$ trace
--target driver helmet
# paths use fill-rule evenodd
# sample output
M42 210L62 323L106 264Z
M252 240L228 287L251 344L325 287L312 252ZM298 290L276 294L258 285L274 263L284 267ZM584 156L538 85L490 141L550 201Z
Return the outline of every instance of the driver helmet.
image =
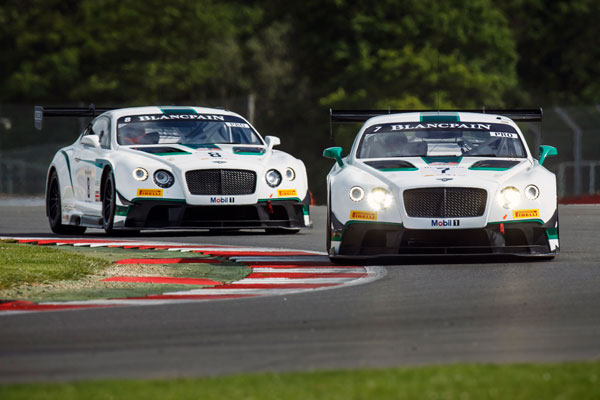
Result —
M143 125L138 123L125 124L126 125L119 129L119 136L121 144L140 144L145 134L145 129Z

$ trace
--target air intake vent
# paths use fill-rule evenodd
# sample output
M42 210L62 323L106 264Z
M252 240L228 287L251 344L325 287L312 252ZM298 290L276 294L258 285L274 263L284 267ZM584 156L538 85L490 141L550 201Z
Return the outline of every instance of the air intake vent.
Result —
M254 194L256 187L256 175L255 171L224 169L210 169L206 170L198 170L188 171L185 175L189 191L194 195L241 195Z
M404 191L403 197L405 205L406 214L410 217L433 218L445 218L478 217L484 214L487 197L487 193L485 189L449 187L451 188L433 188L411 189Z

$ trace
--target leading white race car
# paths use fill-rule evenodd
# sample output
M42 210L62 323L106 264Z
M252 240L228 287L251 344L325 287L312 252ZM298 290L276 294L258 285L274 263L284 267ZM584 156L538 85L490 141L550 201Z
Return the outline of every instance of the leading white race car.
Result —
M558 154L553 146L540 146L540 161L532 157L521 131L513 120L526 121L541 120L542 112L538 110L495 110L491 113L457 112L421 112L355 111L331 111L331 122L364 122L348 155L342 159L340 146L326 149L323 155L337 160L327 177L328 197L327 250L332 260L367 256L455 254L508 254L551 258L559 252L557 193L555 175L542 166L546 157Z
M260 228L279 233L296 233L301 228L310 226L309 208L310 198L305 167L302 161L284 152L272 149L281 142L277 137L267 136L264 140L247 120L234 113L220 109L193 107L145 107L114 109L77 109L35 107L36 126L41 129L43 116L96 116L75 142L57 152L49 167L46 188L47 213L51 230L61 234L81 234L87 227L102 228L108 233L120 230L138 231L142 229L167 228L198 228L221 229Z

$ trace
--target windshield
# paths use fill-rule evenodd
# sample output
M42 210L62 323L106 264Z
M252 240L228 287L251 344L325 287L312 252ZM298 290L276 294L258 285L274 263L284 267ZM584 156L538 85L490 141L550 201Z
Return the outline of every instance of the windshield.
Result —
M139 115L120 117L117 123L117 139L119 144L124 145L155 144L170 144L199 145L221 143L246 144L253 145L263 145L262 140L249 124L239 117L224 115L196 114L152 114L150 115Z
M430 156L497 157L523 158L527 157L524 145L513 127L504 124L482 123L460 123L439 122L435 123L395 123L375 125L367 128L361 140L357 153L357 158L378 158L401 157Z

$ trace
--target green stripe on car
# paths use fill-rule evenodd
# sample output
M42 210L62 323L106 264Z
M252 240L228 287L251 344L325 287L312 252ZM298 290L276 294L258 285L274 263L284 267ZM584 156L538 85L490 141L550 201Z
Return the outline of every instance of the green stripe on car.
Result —
M197 114L197 112L193 109L186 107L160 107L161 111L165 114Z
M439 113L420 113L420 121L423 122L459 122L460 120L458 113L441 112Z

